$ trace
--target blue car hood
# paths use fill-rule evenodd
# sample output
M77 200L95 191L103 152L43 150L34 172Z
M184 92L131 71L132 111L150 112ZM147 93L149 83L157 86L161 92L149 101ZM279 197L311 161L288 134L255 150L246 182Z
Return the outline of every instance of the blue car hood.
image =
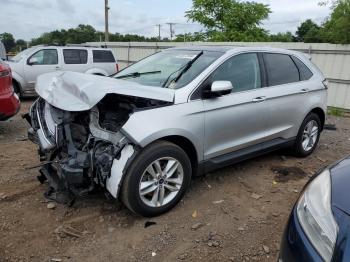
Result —
M336 207L350 215L350 155L342 160L330 167L331 178L332 186L332 205Z

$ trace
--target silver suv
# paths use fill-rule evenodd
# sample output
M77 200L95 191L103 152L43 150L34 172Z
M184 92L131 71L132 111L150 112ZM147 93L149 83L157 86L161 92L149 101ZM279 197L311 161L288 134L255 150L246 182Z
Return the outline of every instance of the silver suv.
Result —
M57 71L72 71L90 74L108 76L114 74L118 71L118 65L112 52L110 49L79 46L34 46L19 53L15 56L9 59L8 63L12 69L13 81L13 85L16 93L20 96L26 96L36 95L34 87L38 76L45 73Z
M45 161L40 171L40 182L48 179L50 187L45 196L62 203L70 203L78 196L85 194L97 187L102 187L112 198L119 199L132 211L143 216L154 216L168 211L178 203L189 186L191 177L283 147L290 147L297 156L304 157L312 153L316 146L325 121L327 92L325 78L304 54L287 50L251 47L192 47L169 49L150 56L108 78L69 72L57 72L43 75L38 78L36 90L40 97L33 105L26 117L31 125L28 134L31 140L39 145L40 160Z

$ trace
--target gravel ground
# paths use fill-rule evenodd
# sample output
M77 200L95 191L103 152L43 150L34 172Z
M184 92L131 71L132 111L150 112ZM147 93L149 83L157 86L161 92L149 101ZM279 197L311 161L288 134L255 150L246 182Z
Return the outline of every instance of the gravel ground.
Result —
M350 153L350 118L329 117L328 122L336 125L337 131L324 130L318 148L310 157L303 159L294 158L285 152L278 152L257 158L232 166L193 180L190 188L183 201L170 212L157 218L147 219L135 216L119 203L108 200L100 193L95 193L77 201L72 208L48 202L42 197L47 185L40 185L36 178L38 170L32 167L39 163L34 145L26 139L27 124L19 115L28 109L32 101L28 100L22 103L21 113L7 122L0 122L0 261L175 261L179 260L190 261L276 261L281 236L290 211L303 186L311 175L320 168Z

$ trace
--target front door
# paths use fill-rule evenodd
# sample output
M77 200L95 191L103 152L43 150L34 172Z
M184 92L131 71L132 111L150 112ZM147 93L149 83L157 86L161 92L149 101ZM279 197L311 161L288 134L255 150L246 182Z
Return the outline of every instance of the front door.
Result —
M34 88L36 80L39 75L61 69L59 62L57 49L41 49L28 58L27 62L24 66L24 72L26 85L30 88Z
M205 130L204 159L206 160L255 145L259 148L261 143L265 141L266 134L267 110L265 99L264 88L262 88L262 80L258 57L256 53L243 53L230 58L217 68L206 81L204 89L210 88L212 82L222 80L231 81L234 90L230 94L217 97L208 98L204 100L205 120Z

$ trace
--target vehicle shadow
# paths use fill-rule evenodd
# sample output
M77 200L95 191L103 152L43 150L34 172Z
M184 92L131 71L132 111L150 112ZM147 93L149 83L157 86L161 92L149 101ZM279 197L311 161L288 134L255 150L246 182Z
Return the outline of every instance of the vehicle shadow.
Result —
M277 163L283 161L281 157L287 155L288 152L282 151L277 151L265 155L240 162L200 176L193 176L190 187L185 197L187 199L196 198L196 194L204 188L211 188L212 185L219 186L222 184L228 184L235 182L231 180L244 180L245 176L259 175L259 168L263 165L269 169L273 166L270 162ZM133 223L145 219L133 213L127 209L121 201L112 198L108 198L102 189L96 189L95 191L82 198L78 198L72 208L99 208L101 213L108 214L118 213L118 216L128 216ZM246 170L244 175L242 177L242 170ZM180 203L175 209L179 208ZM177 211L169 211L173 213Z

